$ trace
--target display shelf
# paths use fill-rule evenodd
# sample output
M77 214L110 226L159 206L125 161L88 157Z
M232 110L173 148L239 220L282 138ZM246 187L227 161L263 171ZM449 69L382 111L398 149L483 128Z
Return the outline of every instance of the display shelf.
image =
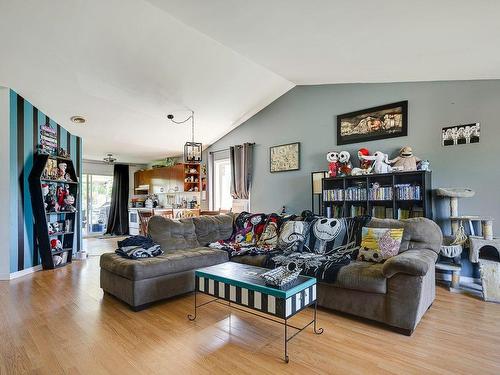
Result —
M47 154L39 153L34 155L33 166L28 178L35 228L36 239L43 269L52 269L62 267L72 262L72 256L74 248L76 244L75 237L75 231L49 233L48 227L48 223L52 223L51 219L59 215L72 221L73 229L79 224L75 221L78 210L72 211L60 211L46 212L43 192L41 187L45 183L68 184L69 193L74 197L75 208L78 208L79 182L73 162L70 158L49 155ZM72 181L67 181L45 178L44 170L46 171L48 163L53 167L53 162L48 160L56 160L66 163L66 171ZM63 250L51 251L50 241L60 236ZM56 266L54 262L53 256L63 253L68 253L64 256L65 262Z
M412 171L410 172L397 172L382 174L374 174L361 176L331 177L322 178L321 203L322 215L326 216L334 211L339 212L338 208L342 207L341 213L350 215L354 212L362 211L371 214L375 213L380 214L384 206L383 217L396 218L401 216L416 217L423 216L432 219L432 202L431 171ZM377 194L381 192L372 189L381 189L390 199L376 199L370 198L370 194ZM345 195L352 196L367 196L367 199L348 199ZM407 199L398 198L403 195L411 197ZM334 193L338 200L326 199L333 197ZM409 199L414 196L419 199Z

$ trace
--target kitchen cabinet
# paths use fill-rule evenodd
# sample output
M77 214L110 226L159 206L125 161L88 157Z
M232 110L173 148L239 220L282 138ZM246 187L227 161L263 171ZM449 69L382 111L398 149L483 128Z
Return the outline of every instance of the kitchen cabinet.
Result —
M150 193L158 193L159 189L166 190L163 192L174 191L177 186L177 191L184 192L184 164L179 164L169 167L157 168L138 171L134 174L134 183L135 187L142 185L148 185Z

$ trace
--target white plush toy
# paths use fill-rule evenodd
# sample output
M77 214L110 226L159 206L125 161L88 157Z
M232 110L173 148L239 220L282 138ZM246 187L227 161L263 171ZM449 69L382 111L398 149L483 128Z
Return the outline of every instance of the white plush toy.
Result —
M363 156L365 155L360 155L360 158L367 160L369 160L374 161L373 168L373 172L378 174L381 173L388 173L392 172L392 168L388 163L388 155L380 151L376 151L373 155Z

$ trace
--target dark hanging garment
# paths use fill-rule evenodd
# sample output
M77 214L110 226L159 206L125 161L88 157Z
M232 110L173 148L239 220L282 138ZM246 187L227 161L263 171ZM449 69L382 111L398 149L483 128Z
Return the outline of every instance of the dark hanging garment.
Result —
M129 166L121 164L114 164L114 172L112 192L111 203L107 226L106 234L123 235L128 234L129 230L128 223L128 210L129 188Z

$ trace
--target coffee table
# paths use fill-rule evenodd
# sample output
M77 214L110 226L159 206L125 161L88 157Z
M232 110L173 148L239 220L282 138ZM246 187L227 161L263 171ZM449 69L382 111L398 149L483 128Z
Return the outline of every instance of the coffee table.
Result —
M288 342L313 323L314 333L319 334L323 333L323 329L317 327L316 278L306 276L299 276L295 282L283 289L274 288L266 285L264 281L259 275L269 270L268 269L233 262L228 262L221 264L195 270L194 315L189 314L188 319L192 321L196 319L198 308L213 302L217 302L235 309L246 312L283 325L284 329L284 362L289 363L288 348ZM310 306L314 306L313 319L301 328L288 324L288 320L301 311ZM197 293L201 293L215 297L211 300L197 305ZM288 328L296 329L295 333L288 338Z

